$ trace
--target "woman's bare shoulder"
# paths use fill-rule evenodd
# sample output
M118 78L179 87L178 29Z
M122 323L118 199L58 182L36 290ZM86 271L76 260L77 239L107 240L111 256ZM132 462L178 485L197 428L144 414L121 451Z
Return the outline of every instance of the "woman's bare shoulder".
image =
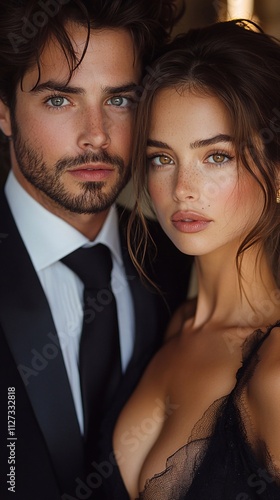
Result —
M252 376L249 381L250 394L256 397L266 397L272 390L277 388L278 384L280 389L280 326L273 328L258 350L257 357L257 363Z
M280 428L279 424L280 418L280 407L279 403L280 399L280 327L274 327L263 343L258 352L258 361L253 373L247 385L246 396L248 406L257 437L259 442L265 443L268 452L274 464L280 463Z

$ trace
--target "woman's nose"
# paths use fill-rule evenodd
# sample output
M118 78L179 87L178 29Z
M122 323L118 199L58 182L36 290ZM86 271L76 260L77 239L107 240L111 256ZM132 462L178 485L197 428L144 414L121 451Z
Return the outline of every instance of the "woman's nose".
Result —
M186 167L179 169L177 177L175 182L174 193L174 199L177 201L183 201L188 199L190 200L194 200L199 198L199 184L198 177L196 174Z

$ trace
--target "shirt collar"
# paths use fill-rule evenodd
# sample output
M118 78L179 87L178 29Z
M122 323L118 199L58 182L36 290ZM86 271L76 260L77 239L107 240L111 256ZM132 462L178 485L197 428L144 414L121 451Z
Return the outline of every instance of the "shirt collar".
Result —
M90 246L98 243L102 243L108 246L117 262L122 266L122 258L118 227L118 217L115 205L110 208L108 215L102 228L95 240L92 242L69 224L46 209L27 193L19 183L12 172L10 172L5 186L5 191L6 197L20 234L29 254L35 269L37 272L53 264L83 245Z

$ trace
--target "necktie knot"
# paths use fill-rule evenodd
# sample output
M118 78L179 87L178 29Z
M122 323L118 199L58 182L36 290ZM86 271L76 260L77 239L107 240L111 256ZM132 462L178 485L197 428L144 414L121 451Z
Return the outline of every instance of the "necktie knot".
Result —
M110 286L112 263L111 253L108 247L102 244L98 244L94 246L85 248L85 247L80 248L60 260L79 277L84 284L85 288L90 289L102 289Z

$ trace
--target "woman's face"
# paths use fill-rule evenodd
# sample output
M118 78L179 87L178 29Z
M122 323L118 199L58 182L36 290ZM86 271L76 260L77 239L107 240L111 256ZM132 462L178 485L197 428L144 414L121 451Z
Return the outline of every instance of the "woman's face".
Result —
M235 148L233 142L233 131L229 115L224 105L217 97L197 95L189 91L179 92L172 88L158 91L153 104L147 151L148 163L148 188L157 217L164 230L176 246L184 253L195 255L203 255L234 244L238 247L244 237L257 222L264 204L263 195L257 182L243 167L237 168Z

